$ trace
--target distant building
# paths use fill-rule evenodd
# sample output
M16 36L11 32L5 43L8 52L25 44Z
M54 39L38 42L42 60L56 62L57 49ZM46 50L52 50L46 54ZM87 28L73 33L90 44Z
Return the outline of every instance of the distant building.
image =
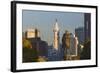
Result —
M74 56L78 56L78 39L75 35L71 34L70 37L71 35L70 40L70 49L71 53L70 54Z
M27 31L25 33L26 38L33 38L40 37L40 31L36 29L27 29Z
M28 39L30 40L32 44L32 48L37 51L37 56L40 57L38 56L43 56L47 57L48 50L47 52L48 48L48 46L47 42L43 41L39 38L31 38L33 39Z
M73 34L71 32L70 37L70 55L76 55L76 51L75 44L75 38Z
M63 34L62 41L62 47L64 50L64 59L67 60L71 60L73 56L76 57L74 56L78 56L78 49L77 51L78 47L78 40L76 36L75 36L71 33L67 31Z
M70 32L69 31L65 31L64 35L63 33L62 42L62 46L67 49L71 48L70 47Z
M85 40L85 38L84 27L79 27L75 29L75 34L78 39L79 43L79 44L83 44Z
M84 24L85 36L85 40L90 39L91 39L91 14L89 13L85 13L84 16Z
M57 18L56 20L56 24L55 22L53 30L54 34L54 37L53 48L57 50L58 50L59 46L59 29L57 21Z
M70 55L69 48L70 50L70 32L66 31L65 32L63 35L62 40L62 47L64 50L64 55L67 56L65 55Z
M91 14L89 13L84 13L84 30L85 36L84 34L85 38L84 37L85 41L84 46L82 53L81 52L81 57L79 57L83 60L84 59L91 59Z
M49 46L48 49L48 61L60 61L64 60L64 50L61 45L58 50L54 49L53 46Z
M32 48L35 52L34 58L35 57L37 57L37 59L41 57L42 59L42 57L45 58L47 57L48 49L48 43L45 41L41 40L40 35L40 33L38 29L28 29L25 33L26 39L30 41L31 42Z
M63 47L62 49L62 44L61 46L59 39L60 41L59 32L60 31L59 28L58 23L56 18L56 23L55 23L53 28L54 36L53 45L50 45L48 48L48 60L51 61L59 61L63 60L64 52Z

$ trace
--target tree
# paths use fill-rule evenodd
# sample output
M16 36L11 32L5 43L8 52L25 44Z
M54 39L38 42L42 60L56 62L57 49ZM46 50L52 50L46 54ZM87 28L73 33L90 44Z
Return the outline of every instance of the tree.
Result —
M36 62L37 60L37 54L36 56L37 52L32 48L32 46L31 42L27 39L23 39L23 61L24 63L29 62Z
M82 52L81 55L81 59L90 59L91 57L91 43L90 39L87 39L84 43L84 47Z
M31 46L31 42L29 40L25 39L23 39L23 48L29 48L27 49L32 48Z

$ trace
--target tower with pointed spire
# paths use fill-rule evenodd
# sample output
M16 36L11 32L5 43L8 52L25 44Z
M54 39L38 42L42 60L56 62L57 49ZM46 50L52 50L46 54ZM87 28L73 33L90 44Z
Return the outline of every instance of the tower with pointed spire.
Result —
M54 40L53 45L54 49L58 50L59 46L59 29L57 20L56 18L56 23L55 23L53 28L54 36Z

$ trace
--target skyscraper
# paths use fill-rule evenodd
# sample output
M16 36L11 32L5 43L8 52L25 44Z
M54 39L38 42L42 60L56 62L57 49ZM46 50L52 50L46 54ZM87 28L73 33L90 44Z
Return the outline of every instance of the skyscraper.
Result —
M64 50L64 60L68 60L70 57L70 32L69 31L65 31L64 35L63 33L62 42L62 46Z
M84 29L85 37L85 41L83 50L81 54L81 59L91 59L91 14L89 13L85 13L84 16Z
M58 50L59 46L59 29L57 19L56 20L56 24L55 22L53 30L54 34L54 37L53 48L57 50Z
M84 34L85 35L84 31L84 27L79 27L75 29L75 34L78 39L79 43L79 44L83 44L85 40Z
M84 16L84 24L85 36L85 40L90 39L91 39L91 14L89 13L85 13Z

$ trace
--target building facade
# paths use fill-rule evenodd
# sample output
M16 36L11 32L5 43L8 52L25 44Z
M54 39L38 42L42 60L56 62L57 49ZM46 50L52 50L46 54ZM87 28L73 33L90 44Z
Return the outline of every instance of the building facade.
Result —
M59 46L59 38L60 40L59 35L59 29L57 19L56 20L56 24L55 22L53 30L54 34L54 38L53 47L54 49L58 50Z
M47 60L48 48L48 43L45 41L41 40L40 33L38 29L28 29L25 33L25 38L26 36L25 40L26 39L31 43L31 47L33 48L29 49L28 50L32 50L29 52L33 52L33 54L29 53L27 52L29 51L25 51L23 52L25 57L24 59L26 59L25 62L27 59L27 62L32 62L34 58L35 61L46 61ZM27 50L27 49L23 48L23 50ZM28 61L27 58L26 57L28 57ZM30 60L29 61L29 59L30 59Z
M91 41L91 14L89 13L85 13L84 16L84 24L85 36L85 40L90 39Z
M75 35L77 36L79 43L80 44L84 44L85 38L84 27L79 27L75 29Z
M27 29L27 31L25 33L25 37L28 38L33 38L40 37L40 31L36 29Z

